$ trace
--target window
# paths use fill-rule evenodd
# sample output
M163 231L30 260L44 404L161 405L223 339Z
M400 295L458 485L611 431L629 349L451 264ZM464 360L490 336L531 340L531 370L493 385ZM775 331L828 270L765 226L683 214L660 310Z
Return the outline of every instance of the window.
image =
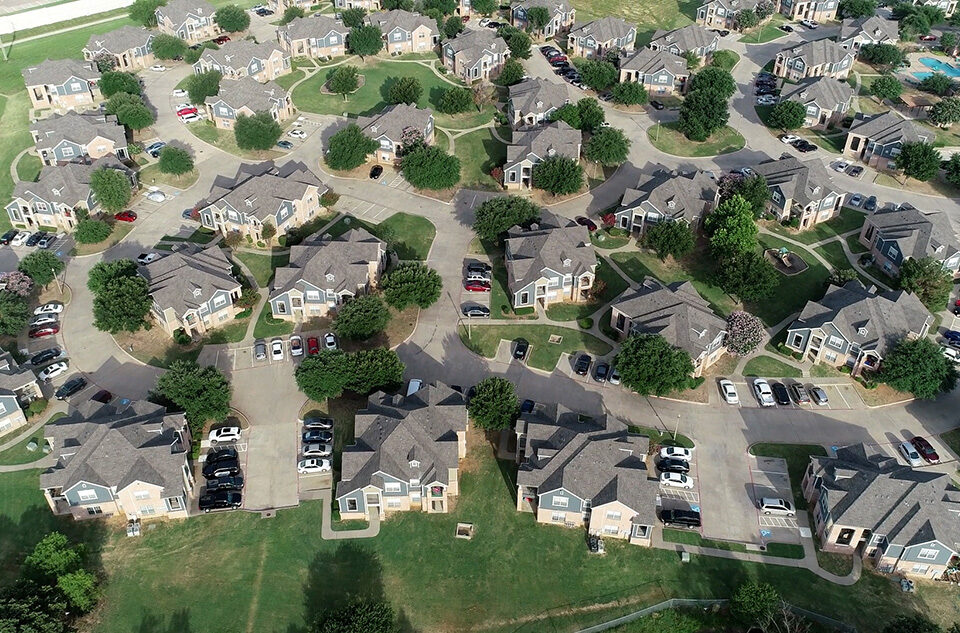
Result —
M565 522L565 513L561 512L553 512L551 517L551 521L555 523L560 523Z
M924 548L919 551L918 558L925 560L932 560L936 559L939 554L938 550L930 548Z
M282 302L278 302L276 305L277 313L280 314L286 314L287 308L286 309L286 304Z
M924 574L928 571L929 567L928 565L917 564L912 567L912 573L917 574Z
M525 305L530 302L529 301L529 293L527 292L522 292L520 295L520 305Z
M137 500L142 500L149 499L150 495L149 491L143 490L138 490L134 492L134 498Z
M78 498L82 501L91 501L97 499L97 491L90 489L92 490L78 490Z
M794 334L791 342L791 346L798 349L802 347L803 343L803 336L800 334Z
M825 353L825 358L829 361L834 363L837 359L837 355L834 353L829 351Z
M100 506L91 506L87 508L87 511L88 515L98 515L102 514L102 510Z
M611 535L616 535L618 532L618 527L615 525L604 525L602 530L604 534Z
M65 157L70 157L74 156L74 149L71 147L64 147L62 150L62 155Z
M400 508L401 506L401 502L398 498L393 500L388 500L387 505L388 508Z
M835 336L831 336L828 340L828 345L836 349L842 349L844 344L843 339Z
M553 505L556 507L560 507L564 508L568 507L569 503L569 499L564 496L555 496L554 498Z
M139 511L142 516L148 516L155 515L156 513L155 507L152 505L145 505L139 507Z
M72 82L69 87L72 92L78 92L82 90L82 85L78 82Z
M347 511L354 512L358 511L358 501L355 499L347 499L346 505L347 507Z
M657 78L657 82L663 84L667 83L668 81L668 76L666 75L659 75Z
M320 301L320 295L319 291L308 290L306 293L306 299L309 301Z
M215 308L224 306L227 301L225 296L221 294L214 298L213 304Z
M384 491L390 493L397 493L401 492L401 484L397 482L385 482Z
M606 511L606 518L610 520L619 521L621 518L621 512L617 511Z
M396 41L400 41L402 37L402 34L398 32L397 32L393 34L393 40Z

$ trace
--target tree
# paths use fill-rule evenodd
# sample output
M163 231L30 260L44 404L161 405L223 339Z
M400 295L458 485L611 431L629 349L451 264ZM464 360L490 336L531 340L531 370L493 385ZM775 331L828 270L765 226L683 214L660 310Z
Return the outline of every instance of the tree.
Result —
M904 54L897 46L890 44L868 44L861 47L859 55L862 60L881 69L889 69L894 67L901 63L904 58Z
M838 286L843 286L850 281L857 280L858 276L857 272L851 268L841 268L839 269L833 269L827 281L830 284Z
M276 144L282 133L282 129L279 123L273 119L269 112L261 111L251 116L240 114L236 119L234 127L235 138L239 148L249 150L264 150L271 149Z
M583 187L584 179L583 169L578 160L558 154L546 158L533 166L532 179L533 186L556 195L564 195L576 193Z
M205 102L206 98L212 96L216 96L219 92L220 85L222 78L222 74L216 70L212 70L192 75L187 79L185 86L191 103L201 104Z
M535 31L540 31L549 23L551 18L550 13L546 7L539 6L535 6L526 10L526 18L528 25Z
M498 29L498 33L506 42L513 58L520 59L526 59L530 58L532 41L529 35L517 28L507 24L505 24Z
M101 220L86 218L77 223L74 233L74 238L78 243L87 244L91 244L101 242L107 239L110 235L112 231L111 225Z
M152 124L155 120L154 114L148 109L139 95L122 92L118 92L111 96L105 107L106 113L116 115L119 122L134 130L142 129Z
M27 302L25 298L11 292L0 291L0 334L10 336L17 336L26 328L31 317Z
M344 26L351 29L362 26L367 13L366 9L359 7L352 7L341 12L341 20Z
M161 149L158 163L158 167L161 172L167 174L175 175L179 178L182 174L190 173L194 168L194 160L190 153L184 148L170 145L166 145Z
M353 169L365 163L368 155L376 151L379 145L376 141L366 136L356 124L352 123L338 131L330 138L328 152L325 157L327 164L334 170L348 170Z
M276 236L277 232L277 227L271 221L267 221L262 224L260 235L264 241L269 242L272 238Z
M729 117L727 100L714 90L692 90L687 95L681 105L676 128L689 139L698 142L706 141L713 133L727 124Z
M382 33L378 27L370 25L354 27L351 31L348 40L348 47L352 53L359 55L363 58L366 56L375 55L383 48Z
M381 288L386 302L398 310L402 310L412 304L424 309L435 303L439 299L442 286L442 280L438 272L419 262L404 262L385 275L381 281Z
M138 95L141 93L141 87L137 77L131 73L114 71L110 71L102 74L99 82L99 86L104 97L108 98L117 93L122 92Z
M0 273L0 281L4 286L4 291L20 297L29 297L34 286L33 280L27 275L19 271L15 270L10 272Z
M389 603L362 599L356 599L341 607L324 612L318 622L316 633L396 633L398 629L396 625L393 611Z
M952 276L939 261L931 257L924 257L919 259L908 258L901 264L899 272L899 281L900 287L908 292L915 294L928 309L935 313L943 309L948 303L953 286Z
M880 101L884 99L893 100L900 96L903 87L900 81L895 77L891 75L881 75L873 80L869 87L870 93Z
M683 53L681 56L686 60L688 69L691 72L696 70L700 66L701 60L699 56L694 51L690 50Z
M716 210L706 216L705 229L710 238L710 244L711 252L716 259L723 259L732 257L756 249L758 228L754 222L753 210L750 202L741 196L735 194L728 199L720 203Z
M623 82L613 86L611 93L613 102L624 105L632 105L643 104L648 101L648 95L646 90L642 84L635 82Z
M927 618L925 615L918 613L901 614L889 620L882 630L882 633L942 633L941 627ZM957 625L955 624L951 629L951 633Z
M952 90L955 83L942 72L936 72L931 75L921 80L918 85L919 89L936 95L943 96Z
M396 155L401 158L418 150L426 147L422 131L418 127L408 126L401 131L400 147L396 151Z
M755 11L749 10L741 10L736 15L736 19L737 25L741 31L747 30L756 27L760 21Z
M164 33L157 33L152 41L150 45L151 50L156 58L160 60L172 60L183 57L188 49L186 42L178 37Z
M599 129L605 121L605 113L597 100L588 97L578 100L577 104L577 108L579 115L579 129L589 132L593 132Z
M451 188L459 182L461 165L458 158L447 154L437 147L433 146L424 146L405 156L402 160L401 167L404 178L416 188L436 190Z
M942 354L938 346L927 338L921 338L913 340L902 339L887 356L884 361L878 378L899 391L908 392L921 399L931 399L940 393L952 390L956 385L958 375L955 365Z
M769 117L769 126L783 130L794 130L804 126L806 115L806 107L798 102L789 100L787 101L782 101L774 106L771 111Z
M919 141L904 143L901 147L901 152L895 159L897 168L903 170L905 175L923 181L929 180L937 175L942 157L937 149L930 143Z
M348 65L343 65L336 68L331 74L327 83L327 87L331 92L342 95L345 102L347 99L347 95L356 91L359 86L359 70L356 66Z
M220 421L228 416L231 397L231 387L226 377L214 366L201 366L193 361L178 360L173 362L167 371L158 378L155 391L164 398L183 410L192 433L198 438L208 420Z
M423 92L423 88L418 79L414 77L401 77L393 82L389 87L388 92L388 102L395 104L415 104L419 99Z
M685 222L663 221L644 231L644 241L647 246L655 250L659 259L663 261L669 256L679 259L690 253L695 245L695 239L692 230Z
M730 353L739 356L744 356L755 350L763 340L766 333L762 320L746 311L734 311L727 318L727 332L725 344Z
M318 402L337 397L341 394L351 374L350 361L349 355L341 350L329 350L323 349L318 354L306 357L295 370L295 379L300 390L311 399Z
M519 225L527 225L540 220L541 210L527 198L510 195L492 198L482 203L475 211L475 218L473 230L482 241L493 242L498 242L511 227Z
M31 253L21 260L17 270L27 275L33 279L34 283L42 287L53 281L54 276L63 271L65 265L54 253L47 250L38 250Z
M150 296L147 282L144 278L137 276L116 279L109 282L94 296L93 306L94 326L99 330L115 334L121 331L135 332L142 328L151 309L153 301Z
M718 271L718 283L724 291L737 297L742 301L759 302L769 298L773 294L780 282L780 275L769 261L756 251L749 251L723 260L722 265Z
M82 562L82 546L71 546L66 536L58 532L51 532L41 539L23 561L22 573L25 577L38 583L47 583L55 581L59 576L81 568Z
M581 125L580 115L580 111L576 105L567 103L558 108L550 115L551 121L563 121L575 129L580 129Z
M91 175L90 187L101 207L110 212L118 212L124 209L129 203L132 195L130 181L125 173L119 170L104 166L95 170Z
M945 170L945 179L950 183L957 187L960 187L960 154L953 154L947 162Z
M443 25L442 31L446 39L451 39L455 37L464 30L464 25L460 16L453 15L447 18Z
M730 98L736 90L736 83L730 72L715 66L708 66L701 71L695 74L690 80L689 91L700 90L704 90L714 92L720 95L725 100Z
M157 25L155 12L158 7L165 4L167 0L135 0L129 7L128 14L131 20L145 27L152 27Z
M473 11L488 16L497 10L498 4L497 0L473 0L471 4Z
M335 328L338 335L344 338L354 340L365 340L384 330L390 318L390 314L385 304L379 297L371 295L363 295L352 300L341 306L338 311L335 323Z
M960 39L955 32L947 31L943 31L940 37L940 44L941 50L949 56L954 56L960 43Z
M424 9L437 11L443 15L451 15L455 12L458 5L456 0L422 0Z
M481 429L494 431L510 428L516 420L520 413L519 402L513 384L504 378L496 377L489 377L480 381L476 386L476 392L468 404L468 411L472 420Z
M223 30L231 33L244 31L248 29L250 24L250 17L245 10L236 5L226 5L216 10L214 17L215 23Z
M750 581L739 586L730 603L732 613L742 622L746 625L753 625L765 620L779 608L782 601L781 596L771 584Z
M85 569L79 569L57 577L56 586L64 596L71 611L78 613L86 613L93 609L100 597L100 593L96 576Z
M838 6L838 13L841 18L856 18L872 16L876 13L877 6L875 0L841 0Z
M111 283L119 279L136 277L138 273L137 270L137 265L132 259L120 259L116 260L99 262L92 267L88 274L87 287L90 292L95 295Z
M116 57L109 53L105 52L101 52L96 55L93 62L97 65L97 70L103 73L113 71L118 65Z
M462 87L450 87L452 88L443 89L437 102L437 110L443 113L450 114L455 114L469 111L473 106L473 98L470 90Z
M750 177L744 178L733 175L720 179L720 197L722 202L736 195L746 200L750 205L754 218L760 218L765 211L767 202L770 198L770 190L764 176L757 174Z
M943 127L947 127L956 122L960 121L960 98L956 97L947 97L934 104L929 114L929 119L934 123Z
M343 388L362 395L368 394L379 389L394 389L402 385L402 378L405 367L395 351L380 347L369 350L362 350L350 355L348 365L348 376Z
M305 17L306 13L303 8L295 6L288 6L284 11L278 26L284 26L296 19Z
M604 91L616 83L619 75L617 68L611 63L604 61L583 59L576 62L576 66L581 75L583 84L598 92Z
M620 128L606 127L594 132L584 148L584 156L589 160L609 166L619 165L627 160L630 145L630 141Z
M622 383L639 394L661 396L688 388L694 368L688 352L673 346L659 334L633 334L625 340L613 361L621 376Z
M525 70L520 62L512 58L508 58L503 67L497 79L497 83L504 86L510 86L519 83L523 78L525 74Z

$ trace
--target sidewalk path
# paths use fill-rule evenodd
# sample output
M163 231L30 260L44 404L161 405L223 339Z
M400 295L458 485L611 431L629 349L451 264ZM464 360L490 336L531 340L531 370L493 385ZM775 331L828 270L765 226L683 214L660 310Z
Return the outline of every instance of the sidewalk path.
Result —
M320 493L319 500L322 505L321 537L325 540L344 540L370 538L377 536L380 530L380 522L379 515L374 514L370 520L368 526L362 529L354 530L333 530L332 525L332 492L329 488Z

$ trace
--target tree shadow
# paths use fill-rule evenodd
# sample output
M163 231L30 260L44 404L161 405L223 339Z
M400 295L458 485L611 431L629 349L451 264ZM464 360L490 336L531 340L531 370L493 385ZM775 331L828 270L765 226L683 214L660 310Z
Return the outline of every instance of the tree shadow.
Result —
M141 617L141 621L132 631L132 633L193 633L190 623L190 617L188 609L181 609L173 613L168 617L151 613L144 613Z
M389 104L391 103L390 98L390 91L395 84L400 80L400 77L391 76L385 79L380 85L379 90L380 95L384 103Z

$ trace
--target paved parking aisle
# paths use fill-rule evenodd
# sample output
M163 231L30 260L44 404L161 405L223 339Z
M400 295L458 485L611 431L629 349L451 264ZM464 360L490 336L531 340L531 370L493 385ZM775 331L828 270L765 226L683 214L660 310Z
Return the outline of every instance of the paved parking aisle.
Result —
M708 442L700 441L695 451L698 464L698 488L702 509L703 536L709 538L760 543L756 519L756 510L749 495L751 482L749 475L750 468L747 462L742 438L729 434L718 434Z
M365 220L377 223L381 222L395 213L395 210L380 204L369 202L345 195L338 200L337 206L337 210L344 214L347 214Z

